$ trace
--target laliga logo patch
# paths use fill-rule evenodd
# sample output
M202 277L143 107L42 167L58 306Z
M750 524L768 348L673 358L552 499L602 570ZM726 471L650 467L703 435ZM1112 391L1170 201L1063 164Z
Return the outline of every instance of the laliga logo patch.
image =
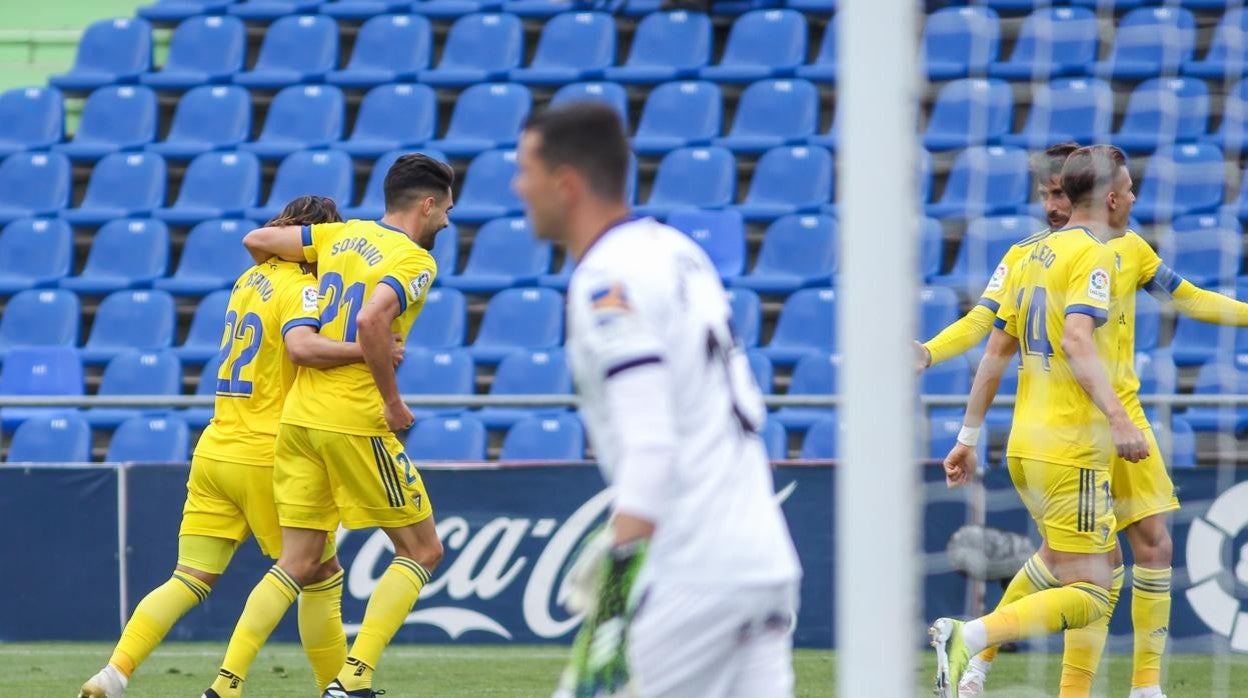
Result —
M318 307L319 295L316 287L310 285L303 288L302 295L302 302L303 310L307 312L312 312L316 311Z
M421 272L420 274L409 282L409 289L413 300L418 300L424 291L430 284L432 277L430 273L426 270Z
M1089 277L1088 296L1092 299L1108 303L1109 297L1110 277L1107 271L1098 268L1094 270Z
M1240 584L1248 583L1248 545L1243 546L1239 552L1239 562L1230 568L1226 564L1234 555L1224 555L1234 538L1248 526L1248 482L1241 482L1224 493L1215 500L1204 517L1194 519L1188 533L1186 560L1188 575L1192 586L1186 592L1187 599L1197 617L1216 633L1229 639L1231 648L1240 652L1248 652L1248 611L1245 607L1247 599L1241 599L1234 592L1237 577Z
M1008 273L1008 266L1002 262L995 270L988 283L986 290L988 292L994 292L1000 290L1003 286L1005 280Z

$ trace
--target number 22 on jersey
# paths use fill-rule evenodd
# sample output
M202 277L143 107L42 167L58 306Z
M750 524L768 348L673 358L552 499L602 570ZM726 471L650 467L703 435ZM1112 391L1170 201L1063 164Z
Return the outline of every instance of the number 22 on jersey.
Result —
M250 397L253 391L253 381L242 379L242 372L254 361L263 341L263 324L260 317L254 313L246 313L240 319L236 310L231 310L226 314L225 339L218 358L219 364L216 386L217 396L238 397ZM233 357L236 342L241 348L237 357Z

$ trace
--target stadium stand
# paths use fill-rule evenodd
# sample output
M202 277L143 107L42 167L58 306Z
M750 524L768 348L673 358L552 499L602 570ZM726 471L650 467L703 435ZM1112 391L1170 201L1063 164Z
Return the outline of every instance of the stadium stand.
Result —
M202 85L191 89L179 99L168 133L163 140L145 145L146 149L170 160L190 160L201 154L216 150L237 148L249 138L252 125L252 105L250 93L242 87L221 85Z
M0 157L5 157L26 150L37 150L46 148L62 140L64 115L63 97L58 89L47 87L27 87L10 89L0 94L0 123L5 124L5 130L0 135Z
M171 39L168 56L160 70L146 73L139 77L140 83L158 90L185 90L212 83L228 82L231 77L243 69L246 57L246 29L242 21L234 17L224 16L194 16L186 19L177 26Z
M81 275L61 279L60 287L86 295L102 295L131 288L149 287L155 279L162 277L167 273L169 252L169 234L167 226L159 220L123 218L109 221L96 234Z
M51 150L64 154L72 160L97 160L110 153L141 148L155 140L157 129L157 99L153 91L143 86L122 85L101 87L90 93L84 105L79 126L70 142L54 144Z
M0 295L9 295L32 288L50 286L70 274L74 255L72 229L66 221L58 219L43 219L23 218L8 223L0 233Z

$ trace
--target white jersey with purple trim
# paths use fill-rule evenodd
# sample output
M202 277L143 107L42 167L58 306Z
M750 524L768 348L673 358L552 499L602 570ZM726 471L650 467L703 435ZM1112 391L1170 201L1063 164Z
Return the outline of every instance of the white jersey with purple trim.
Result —
M730 326L730 310L720 278L703 250L681 232L648 218L623 222L611 228L584 254L571 278L568 299L568 356L581 400L580 412L606 479L614 484L621 482L622 467L647 469L648 488L628 493L617 487L616 508L648 518L657 526L648 551L648 576L694 584L768 584L798 579L801 568L780 507L776 500L772 472L758 431L767 412L743 351L735 343ZM654 391L643 398L653 403L664 393L670 405L671 459L626 457L625 416L613 414L607 388L627 372L653 367Z

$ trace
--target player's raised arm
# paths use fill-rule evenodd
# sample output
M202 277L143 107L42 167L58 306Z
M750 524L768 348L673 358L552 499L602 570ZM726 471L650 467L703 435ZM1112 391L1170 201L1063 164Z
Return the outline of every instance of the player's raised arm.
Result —
M276 256L289 261L309 261L304 250L305 246L310 244L310 226L273 226L254 229L243 237L243 244L256 262L260 263L272 256Z
M371 296L357 316L357 338L367 365L382 397L385 417L388 427L393 431L400 431L411 426L415 417L402 399L399 390L392 356L394 340L390 328L392 321L400 314L404 300L392 287L385 283L377 285Z
M1237 326L1248 326L1248 304L1220 293L1201 288L1180 278L1178 283L1169 293L1173 306L1181 313L1194 319L1215 324Z
M981 303L977 303L970 311L943 329L934 337L926 342L919 344L919 368L927 368L960 355L977 345L992 331L992 326L995 315L993 311Z

